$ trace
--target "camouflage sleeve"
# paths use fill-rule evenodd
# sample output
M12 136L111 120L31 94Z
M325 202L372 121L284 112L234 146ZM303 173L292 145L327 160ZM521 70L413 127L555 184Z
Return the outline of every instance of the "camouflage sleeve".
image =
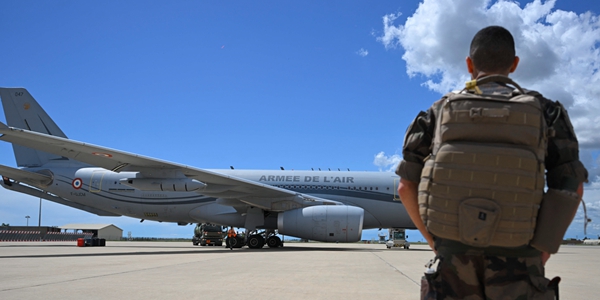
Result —
M407 129L404 140L403 151L403 159L396 169L396 174L402 178L411 181L416 182L420 181L421 171L423 167L425 158L431 153L431 147L434 128L434 120L435 120L432 107L426 112L421 111Z
M572 191L576 191L581 182L587 182L588 172L580 161L579 158L578 142L566 110L560 103L544 99L545 116L548 127L553 133L548 139L548 149L545 161L545 165L547 170L546 178L548 187L552 188Z

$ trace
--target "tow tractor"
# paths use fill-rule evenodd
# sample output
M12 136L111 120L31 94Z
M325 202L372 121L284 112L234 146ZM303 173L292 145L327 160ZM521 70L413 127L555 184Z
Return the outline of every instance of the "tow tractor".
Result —
M386 247L389 249L402 247L405 249L409 249L410 245L410 243L405 239L409 237L405 235L405 229L395 228L390 228L389 231L388 240L386 243Z

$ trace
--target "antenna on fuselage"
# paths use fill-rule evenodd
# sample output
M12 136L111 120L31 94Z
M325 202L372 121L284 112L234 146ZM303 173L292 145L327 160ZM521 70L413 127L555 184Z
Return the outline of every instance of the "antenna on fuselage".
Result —
M232 166L230 166L230 169L234 170L234 167Z
M280 169L283 170L284 170L284 167L280 166Z

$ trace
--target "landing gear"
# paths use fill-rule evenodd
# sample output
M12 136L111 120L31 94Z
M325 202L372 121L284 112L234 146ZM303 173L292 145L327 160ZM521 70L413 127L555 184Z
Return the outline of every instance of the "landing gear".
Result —
M269 247L272 248L276 248L282 246L283 246L281 239L277 236L274 235L267 238L266 242Z
M249 248L254 249L258 249L263 248L264 244L265 244L265 240L262 235L256 234L252 235L250 235L247 242Z
M247 245L251 249L260 249L267 245L271 248L283 247L283 242L281 238L277 235L277 231L272 229L268 229L263 231L253 230L252 231L246 230L245 234L240 233L234 238L226 238L225 243L226 247L229 248L231 243L231 248L240 248Z

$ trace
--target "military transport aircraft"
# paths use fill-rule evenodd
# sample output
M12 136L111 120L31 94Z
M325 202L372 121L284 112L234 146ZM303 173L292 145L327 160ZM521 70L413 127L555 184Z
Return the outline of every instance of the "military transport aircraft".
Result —
M363 229L380 228L415 228L396 194L399 177L389 172L254 170L215 170L201 169L68 139L61 130L25 88L0 88L0 94L8 126L0 122L0 140L12 143L18 168L0 165L1 184L4 188L72 207L102 216L127 216L135 218L182 224L205 222L245 228L253 233L247 237L247 243L251 248L276 247L282 244L276 233L325 242L354 242L360 240Z

